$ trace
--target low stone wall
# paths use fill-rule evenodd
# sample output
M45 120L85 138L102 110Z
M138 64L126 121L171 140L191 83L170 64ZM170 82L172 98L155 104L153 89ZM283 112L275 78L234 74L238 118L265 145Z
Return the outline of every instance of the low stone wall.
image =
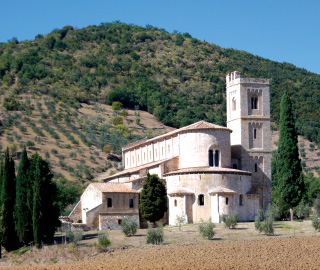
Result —
M121 229L121 225L122 221L125 217L132 219L138 224L138 229L140 226L139 219L139 215L137 214L122 214L118 213L120 214L100 214L99 217L99 229L102 230L108 230L106 229L114 230Z

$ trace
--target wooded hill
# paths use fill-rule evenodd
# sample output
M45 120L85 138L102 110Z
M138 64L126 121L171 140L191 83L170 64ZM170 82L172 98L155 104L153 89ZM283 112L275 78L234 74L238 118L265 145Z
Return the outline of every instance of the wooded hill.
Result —
M287 89L292 99L298 132L312 141L320 142L320 75L312 73L288 63L279 63L242 51L227 49L193 38L187 33L171 33L151 26L143 27L116 22L78 29L68 26L53 31L47 35L37 35L34 40L19 42L14 38L6 43L0 43L0 90L6 97L1 101L5 110L24 110L26 106L14 97L21 94L48 95L57 100L76 106L80 102L97 101L110 104L114 101L121 101L126 107L143 109L153 114L166 125L180 127L202 119L215 123L225 125L226 118L225 87L225 77L228 72L238 69L243 76L267 78L271 78L271 108L273 125L276 129L279 118L279 104L282 93Z

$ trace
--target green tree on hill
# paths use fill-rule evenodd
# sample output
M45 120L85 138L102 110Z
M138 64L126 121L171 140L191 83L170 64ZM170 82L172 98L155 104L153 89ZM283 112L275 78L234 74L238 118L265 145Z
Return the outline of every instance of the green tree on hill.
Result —
M293 220L293 207L297 206L301 200L304 190L303 174L299 157L298 144L297 136L295 128L295 124L292 111L292 104L287 92L285 92L281 99L280 112L280 129L278 147L276 158L274 163L275 167L275 173L273 181L274 183L273 192L274 200L283 207L286 207L290 209L290 216L292 222Z
M158 175L154 174L148 174L143 186L140 197L140 210L143 217L147 220L154 223L162 218L163 218L164 214L167 210L167 194L165 184L159 179Z
M1 195L1 207L0 214L1 212L0 229L1 234L0 234L2 246L8 251L14 250L20 247L20 242L15 229L14 218L14 214L16 194L16 182L14 162L12 158L13 157L9 157L9 149L7 148L4 159L2 176Z

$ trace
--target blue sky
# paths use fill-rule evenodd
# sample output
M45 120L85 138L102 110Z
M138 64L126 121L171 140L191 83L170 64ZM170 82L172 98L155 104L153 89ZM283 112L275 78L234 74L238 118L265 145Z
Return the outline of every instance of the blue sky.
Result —
M193 37L213 43L226 48L232 48L246 51L275 61L292 63L297 66L316 73L320 74L320 1L316 0L234 0L168 0L116 0L112 1L106 0L53 0L0 0L0 42L5 42L13 37L17 37L19 41L27 39L32 39L38 34L46 34L56 28L60 28L66 25L76 26L80 28L90 25L98 25L102 22L111 22L117 20L128 23L144 26L148 24L165 29L170 32L177 31L190 33Z

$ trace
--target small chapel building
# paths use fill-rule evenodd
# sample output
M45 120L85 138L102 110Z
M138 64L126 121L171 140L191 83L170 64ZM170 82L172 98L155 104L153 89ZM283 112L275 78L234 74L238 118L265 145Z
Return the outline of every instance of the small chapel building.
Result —
M125 170L111 176L101 174L97 179L102 183L93 183L89 185L82 195L79 202L69 216L73 220L81 219L89 228L110 229L120 228L123 217L130 217L135 219L140 226L145 223L139 212L139 194L148 173L155 174L165 180L168 198L168 210L164 221L171 225L175 224L176 217L183 215L187 223L195 223L211 218L213 222L221 222L221 215L237 211L239 221L253 221L259 208L265 209L271 201L271 141L270 118L270 101L269 80L256 78L242 78L239 72L235 71L228 74L226 78L227 120L227 127L225 127L202 121L193 124L150 139L144 139L127 145L122 148L122 162Z

